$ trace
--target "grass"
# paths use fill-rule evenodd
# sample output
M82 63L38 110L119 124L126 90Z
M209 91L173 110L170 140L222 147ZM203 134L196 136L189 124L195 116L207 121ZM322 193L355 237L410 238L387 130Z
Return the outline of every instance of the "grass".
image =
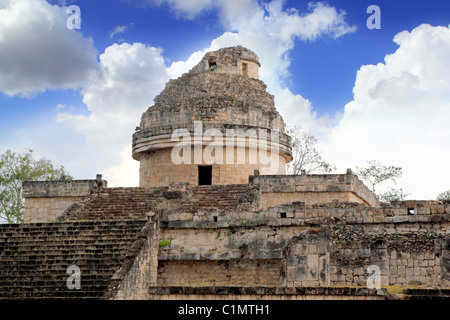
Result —
M159 243L160 247L166 247L171 245L171 240L165 240L167 239L163 240Z

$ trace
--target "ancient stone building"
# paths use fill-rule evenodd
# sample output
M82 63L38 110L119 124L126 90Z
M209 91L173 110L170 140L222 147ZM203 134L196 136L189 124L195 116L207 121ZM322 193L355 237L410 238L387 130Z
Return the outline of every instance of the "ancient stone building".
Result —
M274 106L274 97L266 92L266 85L258 79L259 62L257 56L252 52L242 47L235 47L208 53L198 65L178 79L170 80L160 95L156 97L154 106L150 107L142 116L139 130L133 136L133 158L140 161L140 187L163 186L172 183L186 182L195 185L199 183L217 185L246 183L254 170L258 170L263 174L285 174L285 163L292 160L289 137L283 132L286 125ZM186 144L183 164L173 159L175 149L181 142ZM260 157L261 153L268 158L273 158L274 163L270 165ZM179 140L173 138L180 134ZM212 144L219 145L216 149Z
M258 78L259 61L255 54L241 46L208 53L196 67L176 80L171 80L152 106L142 116L140 126L133 136L133 157L140 162L140 186L135 188L109 188L100 175L94 180L85 180L24 183L25 224L0 226L0 298L20 299L57 298L133 299L409 299L449 298L450 289L449 226L450 204L436 201L412 201L381 203L350 169L344 174L286 176L284 165L292 159L289 137L284 134L284 123L264 85ZM220 145L226 150L220 153Z

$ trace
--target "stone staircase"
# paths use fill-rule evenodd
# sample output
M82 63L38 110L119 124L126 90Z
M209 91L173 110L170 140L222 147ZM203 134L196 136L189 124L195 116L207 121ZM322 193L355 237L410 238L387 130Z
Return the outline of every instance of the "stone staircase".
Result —
M121 266L130 247L145 224L145 220L129 221L115 221L92 221L64 222L36 224L0 225L0 299L54 299L59 298L70 299L102 298L114 272ZM67 268L72 265L77 265L81 271L81 290L68 290L67 281L73 273L67 273Z
M246 194L248 186L247 184L236 184L234 185L215 185L193 186L191 190L191 196L188 202L184 202L182 206L184 210L194 210L197 208L216 208L220 210L233 210L238 206L240 197Z
M99 193L95 193L89 196L78 205L71 209L66 211L61 220L121 220L135 220L146 219L145 214L151 210L152 206L159 198L163 197L164 192L169 188L165 187L148 189L144 188L107 188L101 189Z
M101 189L99 193L95 193L89 196L79 204L76 204L69 208L59 220L64 221L97 220L141 220L146 219L146 213L152 211L156 203L163 201L175 201L179 204L175 205L183 210L194 211L200 208L214 208L220 210L233 210L238 206L240 197L246 194L248 186L247 184L238 184L236 185L219 185L197 186L189 187L183 192L178 191L174 192L169 191L169 187L149 188L107 188ZM189 197L183 197L184 192L188 193Z

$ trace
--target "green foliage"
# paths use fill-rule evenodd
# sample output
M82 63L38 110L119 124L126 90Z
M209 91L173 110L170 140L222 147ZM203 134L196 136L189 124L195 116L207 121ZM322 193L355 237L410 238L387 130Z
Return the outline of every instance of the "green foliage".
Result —
M171 245L171 240L169 239L170 240L164 239L166 240L163 240L159 243L160 247L166 247Z
M287 170L289 174L298 175L304 170L306 174L319 173L329 173L337 168L334 165L328 162L323 158L317 147L318 141L311 133L300 128L294 127L285 131L291 138L293 161L287 164Z
M407 192L403 191L403 189L398 189L390 188L389 190L379 195L379 199L384 202L402 201L406 200L404 199L410 194Z
M377 161L373 160L372 161L368 161L367 166L362 168L356 167L356 173L358 177L368 183L372 189L375 194L375 187L379 184L383 182L391 180L391 181L395 182L397 178L402 176L402 167L391 166L393 165L387 166L383 165Z
M450 190L446 190L448 191L441 192L437 197L437 200L440 201L450 201Z
M23 215L24 201L22 197L22 183L25 181L52 181L64 179L69 180L73 179L65 171L63 166L56 169L49 160L43 159L37 160L33 158L33 150L28 150L22 154L8 150L0 155L0 219L5 220L9 223L19 223L23 222Z
M227 235L230 236L231 236L231 235L236 233L236 231L233 225L229 225L231 226L228 226L229 231L228 231Z
M243 225L241 226L247 226L247 222L245 221L244 220L241 224Z

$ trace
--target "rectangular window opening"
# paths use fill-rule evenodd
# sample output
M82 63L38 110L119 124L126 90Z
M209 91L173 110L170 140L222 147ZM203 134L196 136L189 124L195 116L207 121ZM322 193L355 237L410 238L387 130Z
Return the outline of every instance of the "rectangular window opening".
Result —
M243 75L248 77L248 64L246 63L242 63L242 69Z
M217 69L217 63L214 61L209 61L209 69L212 71L216 71Z
M414 215L415 213L415 209L413 208L408 208L407 210L407 214L410 215Z
M212 185L212 166L198 166L198 184L201 185Z
M281 219L282 218L286 218L286 214L287 213L283 212L281 213L280 214Z

